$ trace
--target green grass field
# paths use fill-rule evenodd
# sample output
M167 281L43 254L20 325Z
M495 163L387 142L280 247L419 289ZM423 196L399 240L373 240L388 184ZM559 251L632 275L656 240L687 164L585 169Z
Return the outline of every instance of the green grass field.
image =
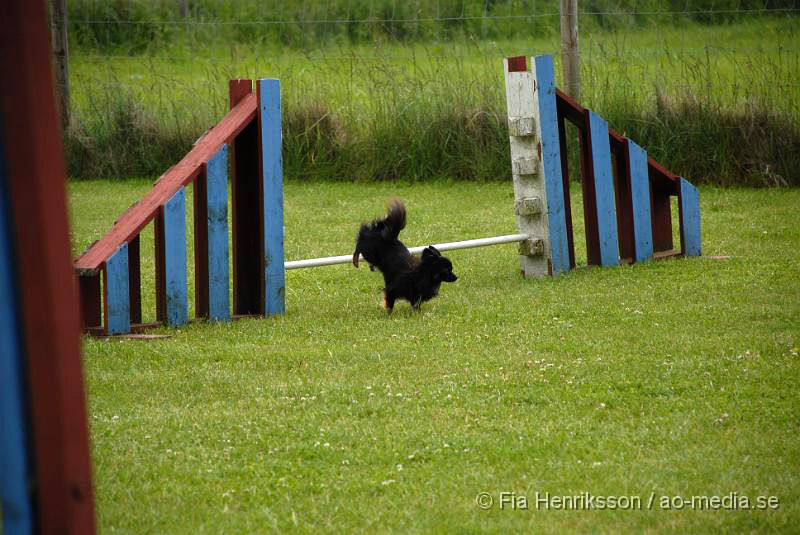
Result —
M391 317L379 308L380 275L346 265L287 273L287 316L160 330L172 337L155 341L85 338L84 347L99 528L102 533L211 533L324 532L483 533L646 532L651 533L792 532L800 521L800 323L799 190L724 190L701 187L704 258L662 261L612 269L580 268L562 277L522 280L515 248L507 246L449 253L460 279L417 313L400 304ZM403 238L412 245L515 232L509 183L347 184L289 182L285 187L287 259L350 253L358 222L381 213L386 198L397 194L408 202L410 221ZM74 250L76 254L107 230L117 216L148 189L151 181L69 183ZM641 510L536 511L535 493L640 496ZM662 498L729 495L778 497L778 510L750 511L662 510ZM152 315L152 234L143 241L146 312ZM500 509L501 491L527 497L529 510ZM488 492L496 502L488 511L475 505L478 493ZM576 242L582 263L582 224L576 217ZM575 213L580 215L580 191L573 191Z

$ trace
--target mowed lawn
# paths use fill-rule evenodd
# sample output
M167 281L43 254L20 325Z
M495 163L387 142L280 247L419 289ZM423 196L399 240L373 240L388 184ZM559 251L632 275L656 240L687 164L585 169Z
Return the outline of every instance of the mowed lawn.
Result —
M726 190L701 188L703 257L604 269L582 267L563 277L522 279L514 245L448 253L460 278L417 314L401 303L390 317L379 307L381 275L346 265L287 273L287 316L158 330L172 337L153 341L84 338L98 520L101 533L267 533L274 532L528 533L650 533L792 532L800 522L800 248L800 190ZM434 183L425 185L290 183L285 186L287 259L350 253L358 222L382 213L386 198L396 194L407 202L410 223L402 235L409 246L516 232L511 184ZM118 216L149 188L151 181L95 182L69 184L75 254L104 233ZM727 496L737 499L776 496L780 507L766 510L664 510L664 499ZM635 510L547 510L535 497L556 496L640 497ZM152 232L143 236L145 317L153 317ZM573 187L578 261L585 263L579 191ZM501 507L502 491L527 498L528 509ZM487 511L475 503L478 493L487 492L495 502Z

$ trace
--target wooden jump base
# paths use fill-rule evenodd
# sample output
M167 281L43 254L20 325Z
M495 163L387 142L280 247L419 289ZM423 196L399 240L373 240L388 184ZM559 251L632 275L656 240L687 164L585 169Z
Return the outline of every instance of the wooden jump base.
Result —
M580 150L580 177L582 186L588 265L607 266L677 255L699 256L701 252L699 198L697 189L684 179L664 169L632 141L618 134L600 117L580 105L555 87L553 64L551 56L531 57L532 71L527 71L525 56L505 59L505 74L509 129L518 232L540 237L543 243L541 254L520 254L523 274L538 276L565 272L575 267L565 120L578 127ZM680 229L680 252L673 248L670 196L678 197Z

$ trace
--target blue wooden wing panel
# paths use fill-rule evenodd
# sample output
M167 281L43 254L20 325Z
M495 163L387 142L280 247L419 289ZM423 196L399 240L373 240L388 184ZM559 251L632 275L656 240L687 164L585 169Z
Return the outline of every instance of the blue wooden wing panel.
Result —
M226 321L230 320L230 305L229 288L230 287L228 229L228 145L224 145L208 163L207 170L208 243L209 315L210 320Z
M164 238L166 299L166 312L167 324L173 326L185 324L188 320L187 253L185 203L185 188L181 188L164 206Z
M650 189L648 171L647 153L633 141L628 140L629 158L629 166L631 181L631 191L636 261L641 262L651 259L653 255L653 246Z
M536 79L541 137L541 157L544 175L547 204L547 212L551 261L553 274L569 271L570 267L565 207L556 103L556 90L552 57L548 55L534 57L533 64Z
M28 439L26 404L27 383L24 374L23 360L24 356L21 345L21 328L18 318L18 306L16 264L11 227L11 213L6 189L7 183L2 126L0 119L0 511L2 515L2 533L9 535L20 535L33 533L33 510L29 489L32 479Z
M123 244L106 262L106 279L107 317L106 322L109 335L130 333L130 320L129 264L128 259L128 244Z
M591 143L597 210L597 222L600 246L601 266L611 266L619 264L619 246L618 242L614 184L611 163L611 156L608 123L603 119L589 110Z
M681 231L684 242L684 251L687 256L701 256L701 227L700 214L699 191L690 183L681 177L681 205L680 209L681 219Z
M285 311L284 229L281 118L280 83L278 79L260 79L258 83L258 89L262 152L264 219L265 315L283 315Z

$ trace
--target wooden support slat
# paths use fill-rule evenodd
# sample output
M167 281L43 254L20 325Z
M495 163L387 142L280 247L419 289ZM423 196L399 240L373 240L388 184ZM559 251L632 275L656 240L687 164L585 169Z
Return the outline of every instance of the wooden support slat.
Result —
M681 256L681 251L672 249L673 250L658 251L653 253L653 260L662 260Z
M138 235L128 243L128 266L129 288L130 318L130 323L141 323L142 314L141 309L141 266L140 243L140 236Z
M102 322L101 276L99 272L94 274L82 274L78 276L81 313L81 323L84 330L90 327L100 327Z
M130 304L128 248L128 244L123 244L118 249L106 262L104 271L104 283L106 302L105 329L109 335L120 334L130 332Z
M535 135L536 131L536 125L533 117L508 117L508 128L510 136L526 136Z
M617 233L619 244L619 254L621 261L632 263L635 259L635 239L633 221L633 214L631 194L631 179L629 167L629 158L627 145L624 141L620 144L614 142L613 137L609 136L612 160L612 168L614 172L614 182L615 203L617 222Z
M263 181L263 209L264 295L264 314L269 315L283 315L285 311L284 228L282 151L280 82L276 79L260 79L258 83L258 96L260 116L261 166Z
M217 154L207 164L207 214L208 288L209 318L213 320L226 321L230 320L230 305L229 290L230 284L228 234L228 151L227 146L223 146Z
M531 216L540 215L543 211L543 204L541 199L537 197L533 197L531 198L523 198L515 201L515 214L518 215Z
M163 322L156 322L140 323L134 324L132 323L130 327L130 333L141 333L147 330L164 326ZM103 327L99 327L97 328L91 328L87 329L87 333L96 336L108 336Z
M263 243L263 183L260 179L259 136L258 121L254 121L242 130L229 147L232 164L232 200L231 204L233 271L233 313L239 315L260 315L264 313L263 286L264 279L263 260L264 256ZM252 80L233 80L230 84L230 98L232 106L237 106L238 99L251 98Z
M196 142L190 152L178 163L161 176L152 189L133 207L118 220L110 231L75 261L76 268L87 269L97 269L121 244L129 241L140 232L155 216L159 207L176 193L178 189L193 181L206 161L216 153L221 145L228 143L255 122L257 104L255 95L250 94L242 97L225 117Z
M672 225L670 195L669 191L657 185L651 178L650 183L651 207L651 223L654 253L658 252L671 251L674 247L672 233Z
M566 129L565 118L559 112L558 121L559 138L562 174L564 207L569 254L569 260L570 270L576 266L575 260L574 237L571 205L570 186L570 178L568 160L568 152L566 138Z
M651 259L653 254L653 242L651 220L650 191L650 183L648 178L647 155L645 151L631 140L627 140L628 151L628 172L630 177L631 195L631 204L633 212L633 223L635 246L635 262L642 262Z
M669 253L674 249L672 225L671 206L670 196L679 196L680 185L679 178L658 164L652 157L648 156L648 173L650 184L652 229L654 253L663 252Z
M539 157L520 157L512 160L512 173L519 175L531 175L538 174L539 170Z
M682 253L686 256L701 256L701 229L699 195L697 188L681 177L679 201L681 248Z
M154 256L155 278L155 290L156 320L162 323L166 323L166 280L165 247L164 210L161 206L157 211L153 222L154 234Z
M596 197L597 225L600 249L600 265L605 266L618 265L620 260L617 227L614 186L612 174L611 157L607 122L589 110L588 114L589 120L590 140L592 148L592 165Z
M580 130L579 140L580 162L580 170L584 216L584 223L588 265L601 265L600 244L597 221L597 211L596 192L593 165L593 152L589 124L589 110L585 110L584 115L583 126Z
M194 271L195 279L195 317L202 318L207 318L209 314L209 283L208 206L207 181L208 167L206 163L201 169L193 185L193 197L194 245L195 267Z
M172 326L178 326L188 322L187 267L187 254L185 188L181 188L164 206L164 243L165 265L166 309L166 324Z

